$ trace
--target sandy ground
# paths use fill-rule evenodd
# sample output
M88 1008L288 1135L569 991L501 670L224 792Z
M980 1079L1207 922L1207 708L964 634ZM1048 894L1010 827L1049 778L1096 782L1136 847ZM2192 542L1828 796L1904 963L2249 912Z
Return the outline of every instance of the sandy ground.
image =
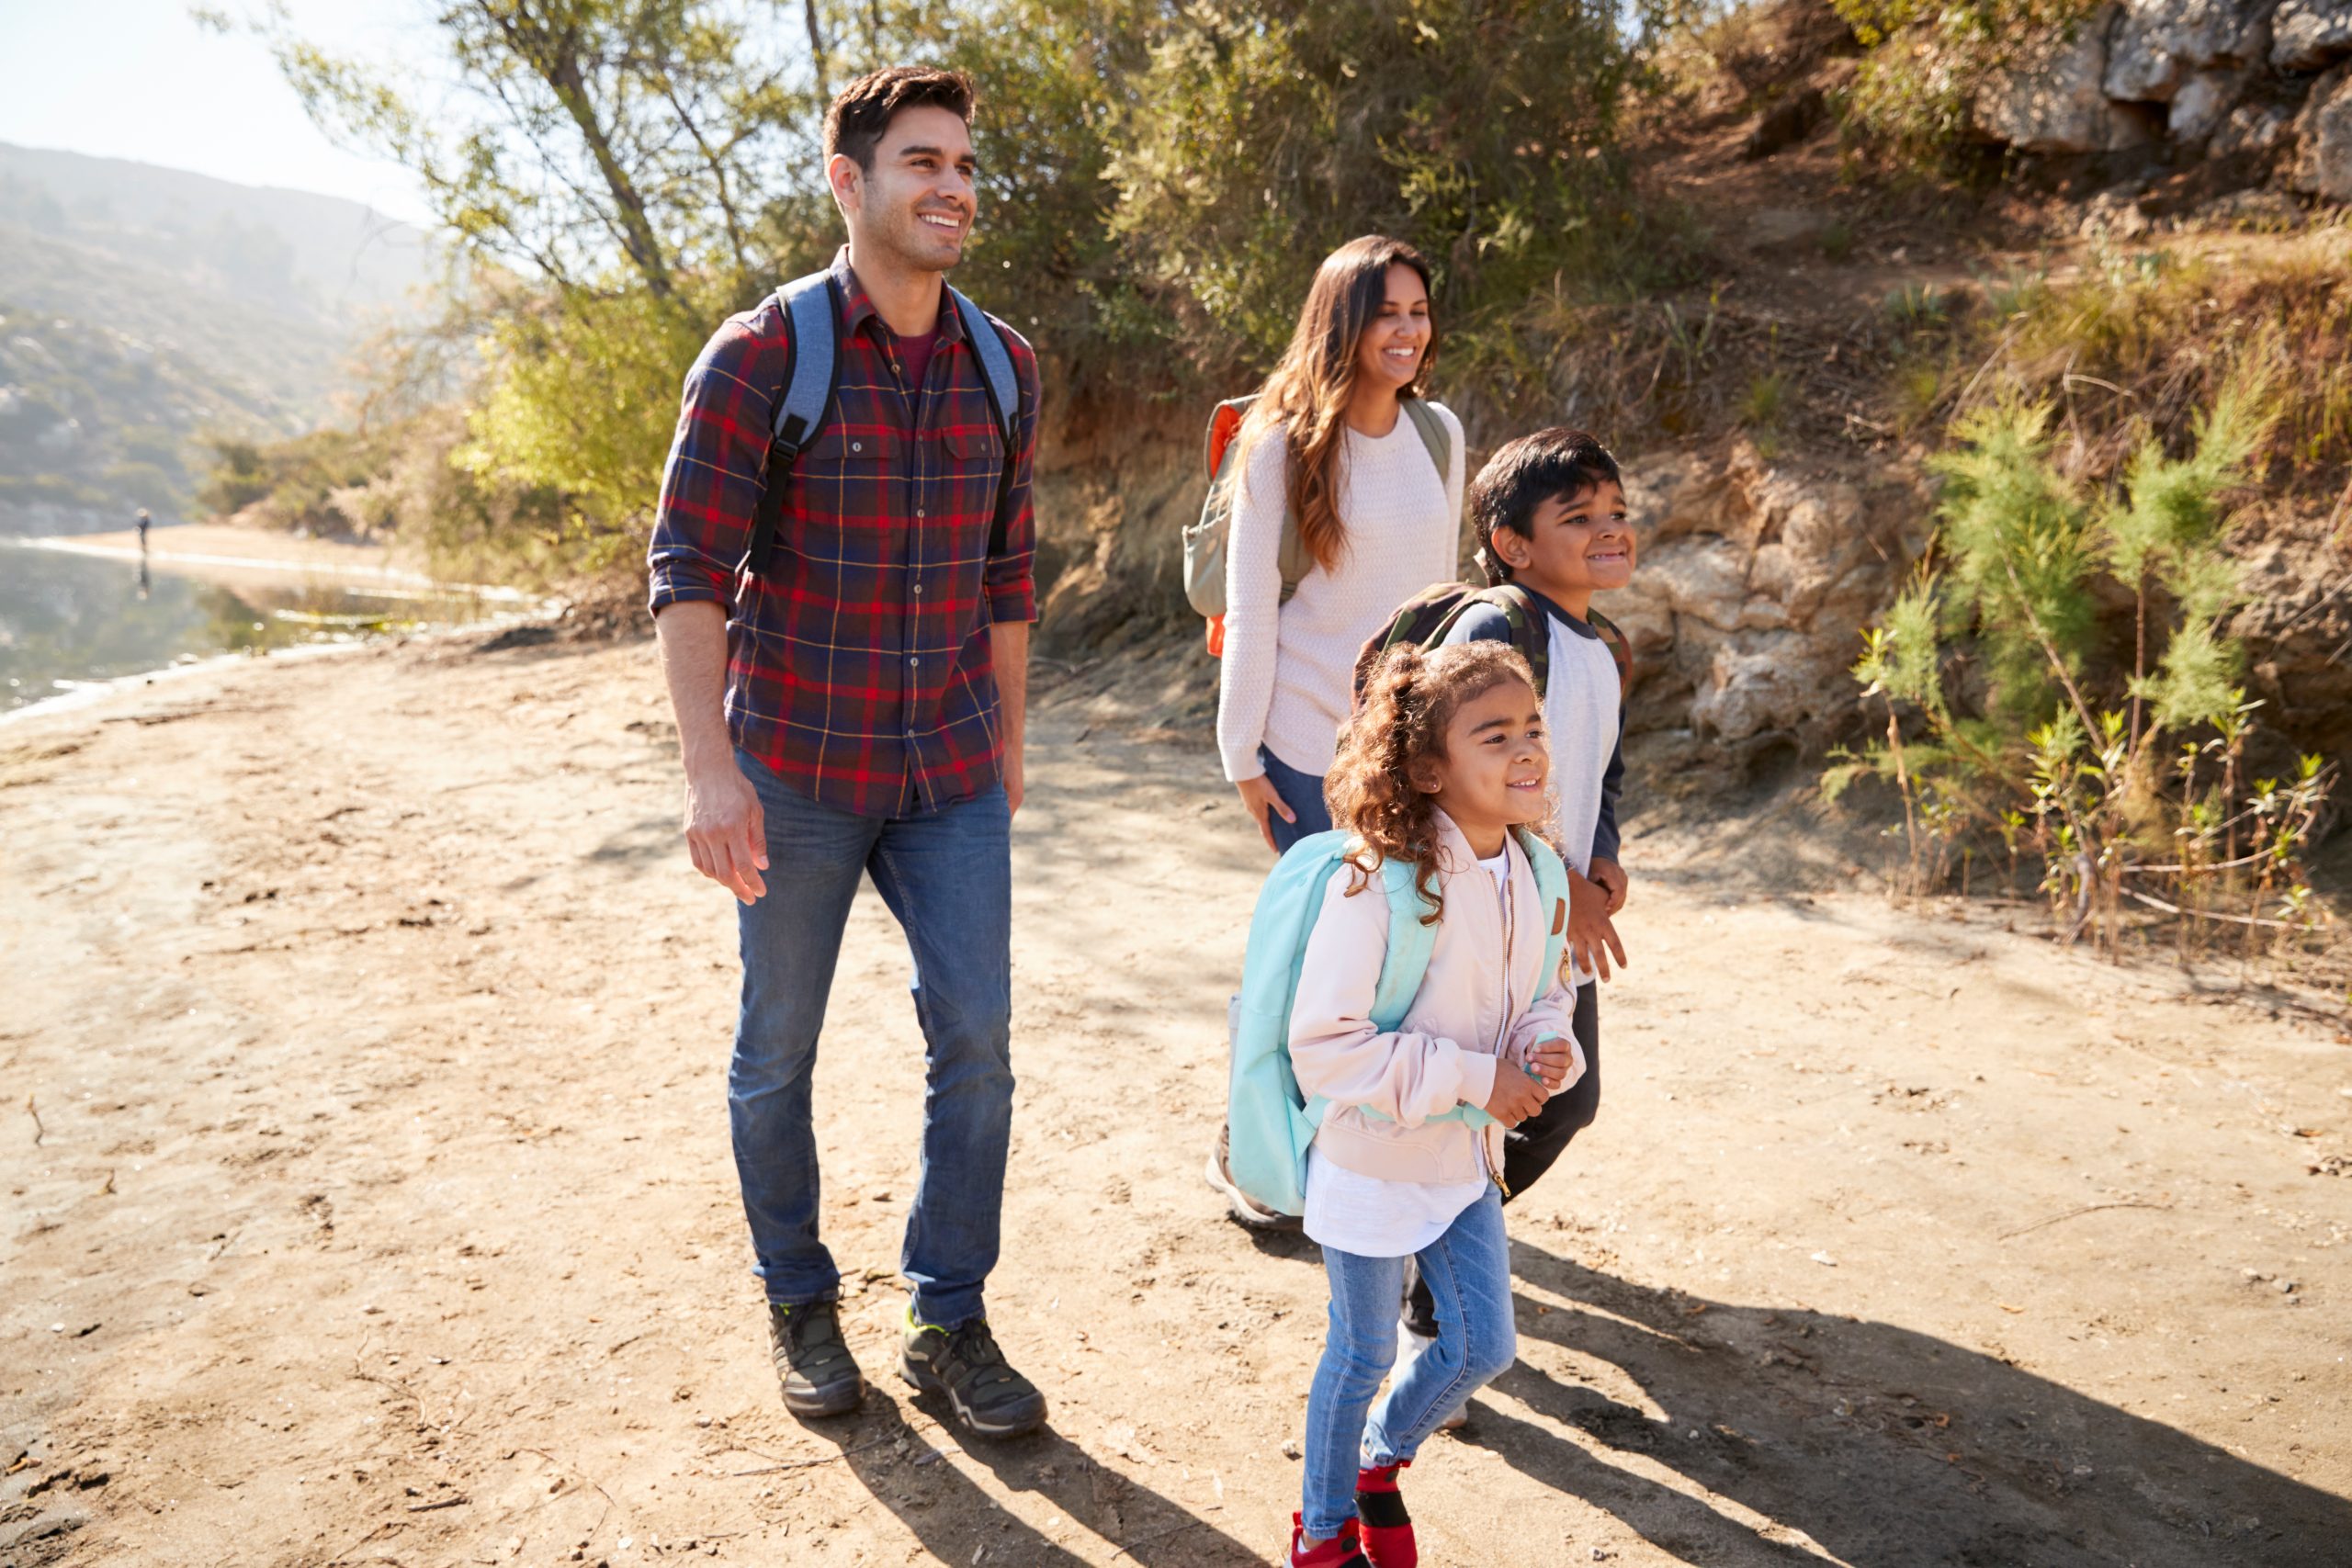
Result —
M819 1072L828 1235L854 1280L847 1322L875 1388L859 1416L803 1427L777 1403L726 1143L722 1079L736 976L730 908L679 852L672 734L648 646L504 649L444 642L229 670L0 729L0 937L6 955L0 1120L0 1564L639 1562L1229 1565L1273 1561L1296 1499L1295 1438L1325 1296L1312 1247L1231 1227L1197 1174L1222 1102L1222 1020L1262 857L1203 749L1130 731L1069 701L1040 715L1016 849L1016 1131L995 1321L1054 1403L1048 1434L968 1447L890 1375L899 1240L913 1180L921 1064L901 942L870 891L854 911ZM2321 1564L2352 1557L2352 1043L2341 1021L2197 995L2169 972L2116 971L1985 919L1897 910L1870 893L1766 896L1735 890L1717 854L1644 834L1634 822L1631 974L1605 993L1605 1111L1549 1180L1513 1207L1521 1359L1408 1477L1428 1563Z

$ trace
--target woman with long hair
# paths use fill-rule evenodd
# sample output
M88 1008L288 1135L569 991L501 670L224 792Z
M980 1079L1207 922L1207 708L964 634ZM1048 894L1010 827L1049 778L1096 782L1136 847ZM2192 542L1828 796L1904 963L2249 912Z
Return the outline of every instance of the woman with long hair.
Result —
M1225 772L1274 852L1331 825L1323 788L1350 706L1354 659L1405 598L1456 575L1464 464L1462 428L1453 412L1423 397L1438 339L1430 307L1430 263L1408 243L1369 235L1342 245L1319 265L1289 346L1247 414L1227 552L1227 606L1217 734Z

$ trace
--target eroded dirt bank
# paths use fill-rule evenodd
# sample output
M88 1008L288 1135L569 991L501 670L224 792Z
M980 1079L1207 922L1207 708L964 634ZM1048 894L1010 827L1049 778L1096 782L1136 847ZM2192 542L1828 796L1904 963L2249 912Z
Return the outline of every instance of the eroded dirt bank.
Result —
M888 1374L921 1076L902 946L870 894L854 913L820 1069L829 1236L855 1278L849 1330L877 1390L856 1418L804 1429L778 1406L743 1246L720 1095L735 975L729 908L677 852L672 743L647 644L590 651L414 647L220 672L0 731L0 942L5 942L0 1270L0 1562L218 1564L640 1562L685 1554L742 1563L1222 1564L1272 1561L1295 1499L1295 1437L1323 1303L1311 1247L1256 1244L1224 1222L1196 1170L1221 1103L1222 1019L1261 860L1204 750L1155 742L1069 707L1041 717L1015 849L1018 1112L997 1322L1055 1404L1049 1436L968 1451ZM1514 1213L1522 1354L1461 1439L1437 1438L1409 1477L1430 1562L2270 1564L2338 1562L2352 1534L2352 1052L2338 1022L2196 999L2167 974L2121 974L1997 928L1895 911L1872 895L1758 898L1729 891L1701 854L1634 833L1632 975L1606 994L1603 1120Z

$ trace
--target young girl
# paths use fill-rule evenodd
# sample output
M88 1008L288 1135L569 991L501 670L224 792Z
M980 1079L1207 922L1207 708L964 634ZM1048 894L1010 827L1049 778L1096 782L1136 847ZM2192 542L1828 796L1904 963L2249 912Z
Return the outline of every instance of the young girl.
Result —
M1328 787L1335 818L1360 841L1330 882L1304 953L1290 1020L1290 1056L1301 1093L1330 1104L1307 1154L1304 1225L1322 1249L1331 1292L1327 1344L1308 1397L1303 1501L1288 1561L1296 1568L1413 1568L1417 1552L1396 1478L1441 1420L1515 1358L1508 1250L1497 1185L1503 1134L1584 1070L1569 1031L1569 997L1543 962L1555 915L1539 892L1524 829L1548 820L1550 768L1538 698L1526 662L1506 644L1481 642L1429 650L1404 645L1386 654L1340 743ZM1397 1031L1382 1033L1368 1017L1386 947L1389 912L1378 869L1385 860L1409 862L1436 909L1434 944L1424 980ZM1438 1337L1402 1371L1375 1408L1373 1397L1396 1359L1398 1309L1412 1264L1436 1302ZM1495 1122L1478 1127L1442 1116L1462 1104L1483 1108Z

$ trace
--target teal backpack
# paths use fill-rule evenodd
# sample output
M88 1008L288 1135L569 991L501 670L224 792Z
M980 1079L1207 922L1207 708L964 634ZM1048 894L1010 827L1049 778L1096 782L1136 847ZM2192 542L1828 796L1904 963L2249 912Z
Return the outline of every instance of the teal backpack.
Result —
M1241 990L1231 1004L1228 1115L1230 1172L1237 1186L1263 1207L1290 1216L1304 1213L1306 1150L1329 1108L1323 1099L1305 1100L1294 1075L1288 1047L1290 1017L1304 955L1330 878L1342 863L1352 835L1334 829L1304 838L1282 857L1262 887L1250 924ZM1379 874L1389 909L1388 943L1369 1016L1382 1032L1399 1028L1425 976L1435 942L1435 926L1423 921L1430 907L1415 885L1415 867L1408 862L1386 861ZM1541 970L1524 994L1532 998L1549 988L1543 977L1557 976L1565 940L1567 886L1564 864L1555 852L1530 831L1517 835L1532 865L1541 895L1554 911ZM1430 1120L1458 1120L1478 1129L1493 1120L1482 1108L1464 1104Z

